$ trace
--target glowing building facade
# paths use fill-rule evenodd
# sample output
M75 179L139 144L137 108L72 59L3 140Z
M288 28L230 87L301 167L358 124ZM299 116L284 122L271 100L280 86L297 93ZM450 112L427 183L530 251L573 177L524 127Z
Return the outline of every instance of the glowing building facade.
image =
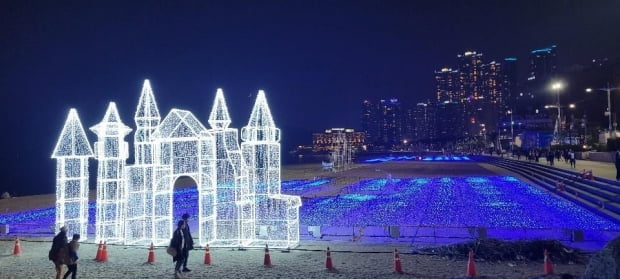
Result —
M218 90L208 121L211 128L207 129L190 111L172 109L165 118L161 119L150 84L147 79L144 84L134 119L136 126L134 138L135 164L127 167L128 145L123 138L132 131L120 119L114 103L110 103L102 122L90 129L98 135L94 155L99 162L97 179L96 240L136 245L168 244L175 226L173 214L173 185L179 177L190 177L196 182L198 191L198 235L200 244L233 247L262 247L266 244L272 247L294 247L299 241L299 209L302 200L297 196L281 195L280 190L280 130L275 126L263 90L259 92L247 126L242 129L240 145L238 130L228 127L231 122L222 90ZM82 196L88 193L88 158L93 155L85 135L75 140L66 140L66 134L79 134L79 126L66 123L52 158L58 159L57 192L57 224L67 222L68 218L62 209L67 200L63 199L69 172L83 186L77 195ZM80 221L85 231L87 214ZM71 112L67 123L75 123L74 117ZM79 162L67 164L68 159ZM78 130L70 133L65 130Z

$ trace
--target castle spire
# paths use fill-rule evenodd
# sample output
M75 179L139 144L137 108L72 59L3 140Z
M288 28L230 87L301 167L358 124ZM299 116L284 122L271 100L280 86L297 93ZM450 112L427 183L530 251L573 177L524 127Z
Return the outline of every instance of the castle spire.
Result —
M97 134L99 137L110 136L117 136L121 138L130 133L132 129L122 123L115 103L111 101L103 119L100 123L90 128L90 130Z
M142 127L147 126L149 127L158 125L161 119L161 117L154 96L149 79L145 79L136 112L134 117L137 127Z
M61 157L73 157L78 156L91 157L93 156L93 152L89 143L82 125L79 119L76 109L72 108L69 112L68 116L53 152L51 157L57 159Z
M280 139L280 131L276 127L274 122L263 90L259 90L258 94L247 125L242 131L242 140L247 141L273 141L278 142Z
M227 129L231 122L226 102L224 98L223 91L221 88L218 88L216 94L215 100L210 114L208 122L213 129Z

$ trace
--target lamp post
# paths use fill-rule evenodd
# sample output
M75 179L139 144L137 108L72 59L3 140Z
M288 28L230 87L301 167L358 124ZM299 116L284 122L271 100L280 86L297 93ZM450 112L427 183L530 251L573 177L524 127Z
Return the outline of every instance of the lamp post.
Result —
M611 104L611 90L615 90L620 89L620 87L616 87L612 88L610 86L608 82L606 88L599 88L595 89L589 88L586 89L586 92L592 92L593 90L606 91L607 93L607 101L608 123L609 136L610 138L614 138L616 137L615 133L615 129L614 127L614 132L612 134L612 125Z
M556 82L551 85L552 89L556 91L557 97L557 102L555 106L558 110L556 124L555 131L556 137L556 141L559 141L559 136L561 129L561 118L560 99L560 91L562 87L562 85L560 82Z
M513 126L514 122L513 119L513 115L512 110L508 110L507 112L510 116L510 125L511 139L510 148L511 152L513 151L514 139L514 135Z

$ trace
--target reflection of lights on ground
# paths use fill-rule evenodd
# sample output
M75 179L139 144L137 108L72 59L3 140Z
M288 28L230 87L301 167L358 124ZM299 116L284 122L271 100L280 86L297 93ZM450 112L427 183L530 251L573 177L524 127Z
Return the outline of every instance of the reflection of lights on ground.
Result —
M377 163L395 161L470 161L471 159L466 156L387 156L383 157L368 159L361 162L363 163Z
M556 229L560 228L590 230L610 230L620 231L620 225L566 201L553 196L546 192L509 176L477 177L456 177L393 179L391 183L385 183L385 179L367 179L348 186L342 191L349 193L336 196L311 198L305 201L300 210L300 221L302 226L395 226L448 227L480 227L514 229ZM54 221L54 207L0 215L0 224L38 223L52 225ZM193 220L197 220L197 189L193 187L174 190L174 212L181 214L187 212L192 216ZM330 181L307 180L283 181L283 192L292 189L317 187ZM94 204L90 203L89 220L94 224Z

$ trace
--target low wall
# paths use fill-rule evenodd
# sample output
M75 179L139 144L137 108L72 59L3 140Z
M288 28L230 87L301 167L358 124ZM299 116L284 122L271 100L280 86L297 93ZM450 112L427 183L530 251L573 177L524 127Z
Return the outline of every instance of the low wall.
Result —
M576 159L587 160L602 162L614 162L615 160L615 152L593 152L589 151L587 152L576 152L575 157L576 155Z

